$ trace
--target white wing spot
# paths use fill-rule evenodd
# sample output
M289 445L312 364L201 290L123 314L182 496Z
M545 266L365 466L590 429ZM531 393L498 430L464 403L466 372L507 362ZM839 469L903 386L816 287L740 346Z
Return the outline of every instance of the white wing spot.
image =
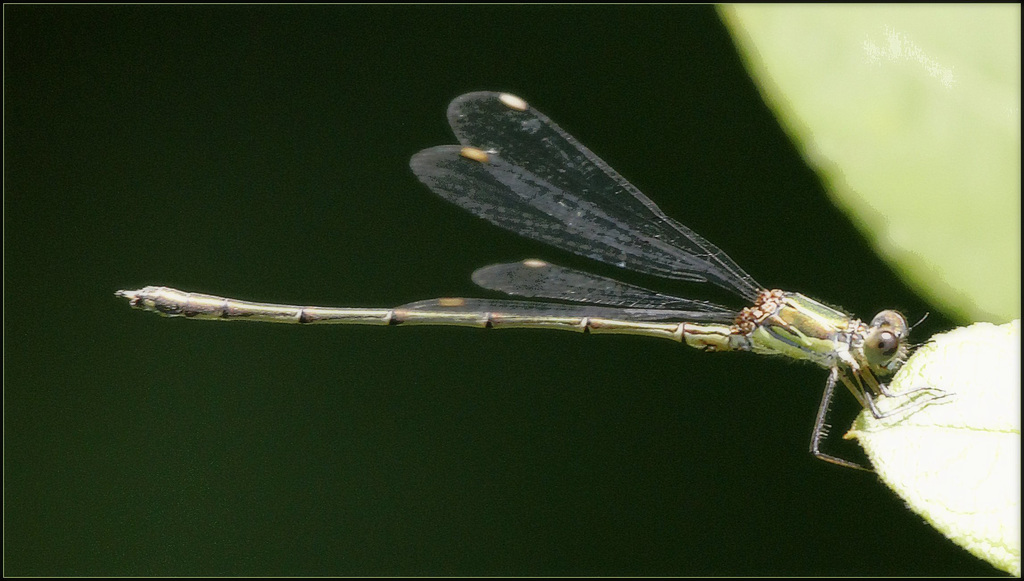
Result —
M515 95L507 93L503 93L499 95L499 99L503 104L512 109L520 111L526 111L529 107L526 101Z

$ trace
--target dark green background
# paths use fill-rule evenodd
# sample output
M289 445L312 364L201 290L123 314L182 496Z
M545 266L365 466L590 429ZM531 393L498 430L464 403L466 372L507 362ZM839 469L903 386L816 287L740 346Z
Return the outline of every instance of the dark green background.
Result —
M710 7L140 7L9 6L5 8L4 572L9 575L544 575L971 575L996 573L924 523L874 477L813 460L807 446L825 370L746 354L709 355L652 339L525 331L490 332L447 328L295 327L167 320L130 310L112 292L154 283L257 300L383 307L434 296L483 294L467 278L474 267L538 256L581 267L588 263L493 227L432 196L408 171L407 158L421 148L454 141L443 116L449 99L469 90L509 90L525 97L635 182L667 211L721 246L763 284L801 290L866 317L891 306L917 317L931 309L902 284L834 207L762 102L735 53L728 35ZM713 289L667 284L665 290L739 304ZM915 333L920 340L951 324L934 313ZM843 396L837 433L856 411ZM659 281L596 268L651 287Z

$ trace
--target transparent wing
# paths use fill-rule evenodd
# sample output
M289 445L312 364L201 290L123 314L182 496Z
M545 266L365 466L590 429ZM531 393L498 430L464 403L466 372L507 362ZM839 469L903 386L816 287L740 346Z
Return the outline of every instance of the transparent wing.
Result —
M517 296L552 299L580 303L613 306L634 309L650 309L684 311L691 313L705 313L708 317L701 320L717 320L723 322L732 322L737 315L735 311L713 303L676 297L586 272L555 265L535 259L520 262L490 265L476 270L471 279L481 287Z
M501 93L481 92L464 95L450 103L448 118L460 143L488 152L487 160L464 158L458 146L444 146L427 149L413 156L410 165L419 179L440 196L497 225L517 233L602 262L671 279L713 283L752 301L762 287L718 248L669 216L615 171L540 112Z

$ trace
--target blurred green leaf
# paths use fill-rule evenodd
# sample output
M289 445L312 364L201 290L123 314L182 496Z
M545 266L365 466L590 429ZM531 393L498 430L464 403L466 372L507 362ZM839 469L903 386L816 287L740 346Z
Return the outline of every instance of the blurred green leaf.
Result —
M879 419L866 411L859 415L847 437L860 441L881 479L907 502L909 507L958 544L997 567L1020 576L1020 327L1019 320L1000 326L981 323L934 336L928 344L918 350L900 370L890 387L899 394L922 386L935 387L952 394L912 412ZM878 404L905 405L914 394L901 398L883 398Z
M1020 315L1020 5L745 5L721 7L721 14L764 97L807 160L823 178L835 202L849 214L882 255L922 294L959 320L1005 322Z

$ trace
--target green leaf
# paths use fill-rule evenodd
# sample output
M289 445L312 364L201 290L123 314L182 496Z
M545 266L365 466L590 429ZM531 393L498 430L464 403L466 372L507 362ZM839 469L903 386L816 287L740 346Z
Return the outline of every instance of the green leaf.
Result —
M947 313L965 322L983 320L1004 322L1020 316L1020 5L746 5L725 6L719 10L765 99L810 164L824 180L836 204L843 208L877 249L909 283Z
M942 389L951 395L910 412L879 419L866 411L859 415L847 437L860 441L881 479L907 502L908 506L945 535L975 555L1012 574L1020 576L1020 424L1020 320L1000 326L980 323L934 336L928 344L918 350L900 370L889 388L900 394L924 386ZM920 392L897 398L881 398L879 406L902 406L928 394Z

